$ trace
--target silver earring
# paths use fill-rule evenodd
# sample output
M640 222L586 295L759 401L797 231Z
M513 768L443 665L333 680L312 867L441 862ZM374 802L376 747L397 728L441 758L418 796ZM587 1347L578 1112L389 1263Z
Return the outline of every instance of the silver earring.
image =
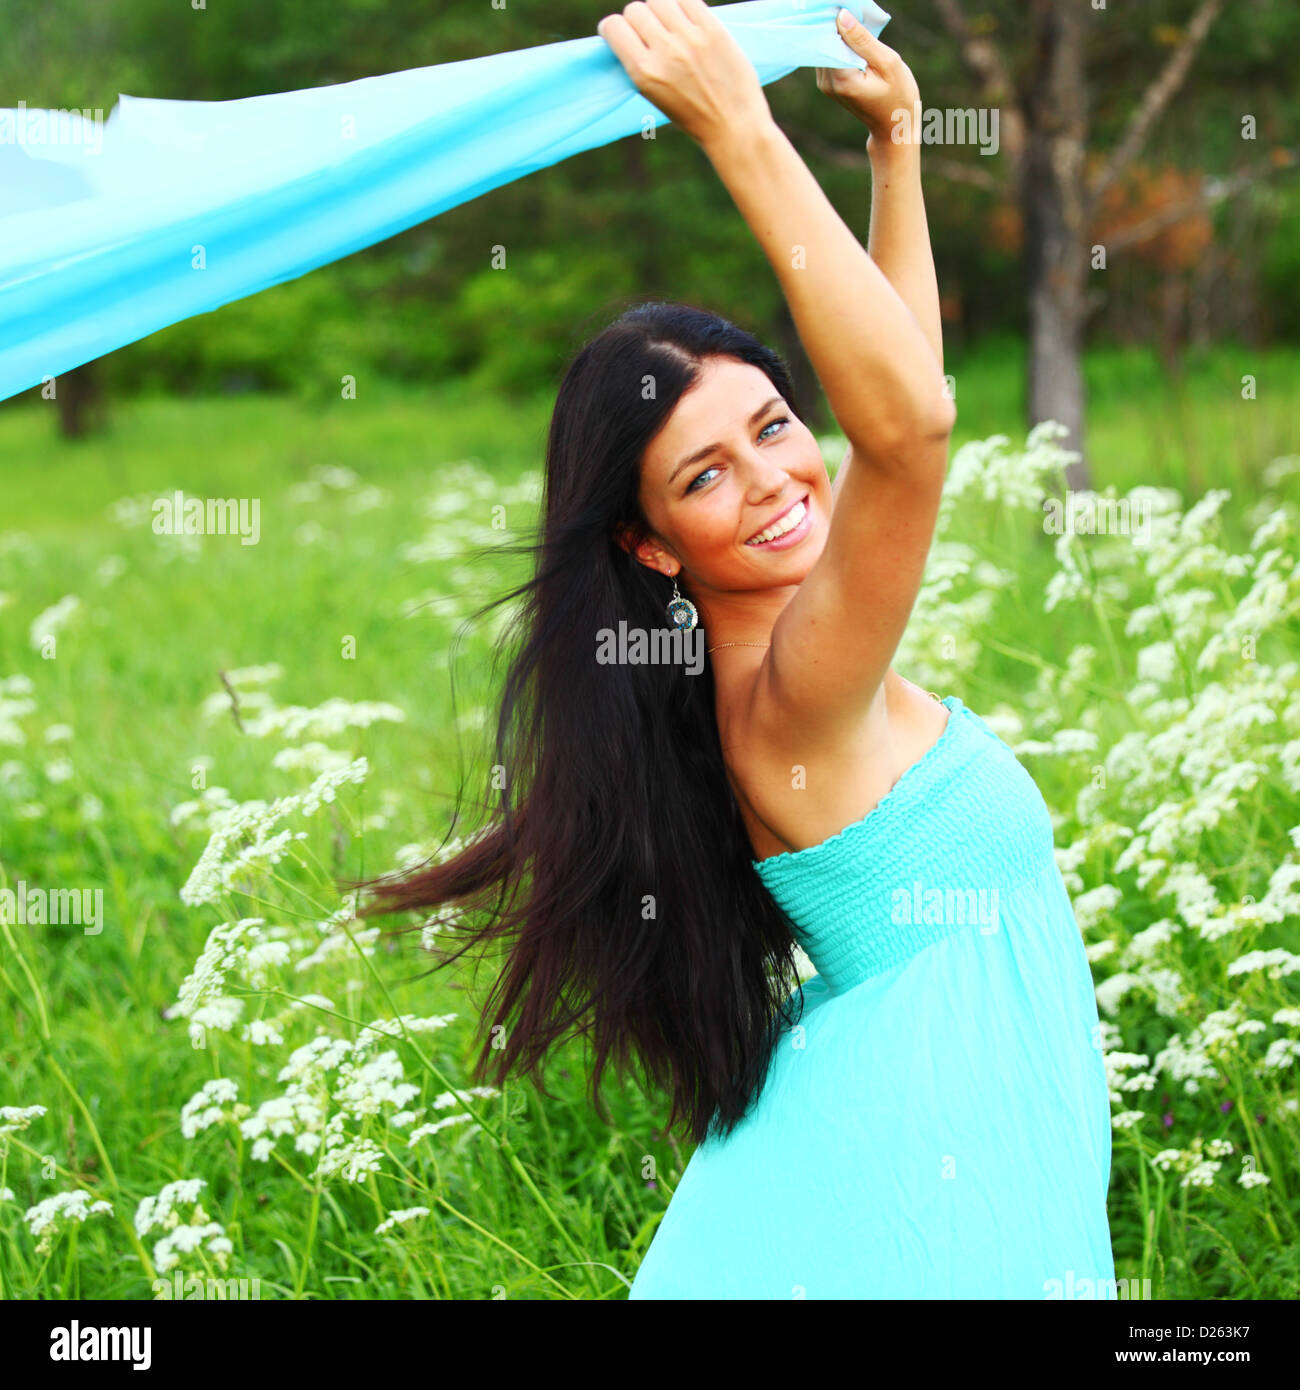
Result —
M698 613L694 604L680 594L675 574L673 580L673 595L667 606L667 613L674 627L678 629L689 630L696 628L698 624Z

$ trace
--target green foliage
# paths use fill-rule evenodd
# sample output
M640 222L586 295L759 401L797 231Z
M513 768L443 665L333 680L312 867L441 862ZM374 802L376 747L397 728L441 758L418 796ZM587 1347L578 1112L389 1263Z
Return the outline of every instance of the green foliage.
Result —
M9 1105L47 1107L10 1137L0 1185L0 1295L149 1298L159 1230L135 1237L136 1205L178 1179L205 1178L199 1202L231 1242L225 1273L261 1280L262 1298L621 1297L690 1154L660 1132L666 1105L627 1080L608 1083L612 1130L587 1105L585 1049L558 1052L547 1071L548 1098L521 1083L474 1102L488 1127L452 1125L412 1151L390 1105L350 1127L384 1151L377 1173L316 1183L311 1158L285 1137L264 1161L227 1121L182 1137L180 1107L214 1076L232 1079L250 1112L285 1090L276 1073L315 1029L355 1043L370 1019L458 1015L446 1028L384 1039L427 1108L449 1080L465 1087L491 969L429 971L413 937L378 941L365 957L334 923L338 958L270 985L332 1002L292 1013L284 996L234 980L246 1021L284 1022L286 1045L258 1044L210 1024L199 1048L172 1007L215 925L254 915L286 941L329 918L338 901L332 882L394 866L405 846L436 847L448 830L452 794L480 779L493 706L493 627L462 628L465 616L520 575L473 548L522 536L532 521L549 402L464 394L458 381L409 392L364 379L357 400L122 401L107 434L78 446L54 440L48 406L16 406L0 418L11 502L0 537L0 679L31 682L1 694L0 878L103 886L105 930L25 926L5 943L3 1061ZM965 478L935 573L965 544L975 556L946 600L919 603L901 670L1051 744L1026 759L1058 821L1075 898L1116 880L1124 901L1090 898L1084 933L1101 983L1153 918L1187 906L1115 859L1144 814L1142 761L1098 798L1077 734L1091 728L1109 751L1150 705L1129 698L1139 663L1178 696L1184 673L1145 648L1203 638L1206 613L1192 605L1171 630L1124 631L1152 581L1122 548L1088 585L1045 612L1060 564L1033 509L977 499L997 451ZM1155 1297L1296 1297L1294 1115L1277 1102L1277 1072L1253 1073L1265 1041L1243 1034L1217 1052L1220 1071L1198 1096L1170 1084L1123 1096L1144 1120L1116 1133L1110 1208L1118 1275L1152 1278ZM1292 517L1261 547L1294 555L1297 473L1262 479L1263 447L1300 417L1289 360L1257 357L1261 377L1289 383L1290 400L1244 403L1233 393L1230 354L1189 383L1180 430L1151 445L1151 422L1171 409L1157 374L1128 356L1091 363L1099 466L1121 483L1189 485L1181 439L1199 441L1201 475L1235 489L1196 559L1214 592L1213 628L1248 622L1250 578L1214 573L1223 556L1248 551L1255 498L1275 490ZM342 726L328 744L369 764L368 780L291 823L310 837L222 903L187 905L179 896L208 839L202 819L176 810L217 786L239 801L302 793L313 773L272 764L277 748L307 743L255 732L261 690L274 708L388 702L407 717ZM1151 1058L1235 997L1265 1018L1295 981L1223 975L1245 937L1205 940L1187 926L1107 1017L1125 1048ZM1268 877L1289 854L1295 795L1271 775L1224 809L1224 826L1178 852L1208 876L1259 947L1295 946L1295 922L1249 924L1239 893L1264 901ZM260 498L262 539L156 536L148 502L179 487L192 495ZM113 1203L40 1252L22 1212L64 1190ZM987 431L989 402L1014 402L1016 363L960 371L970 402L959 443ZM1235 1145L1210 1188L1186 1187L1154 1162L1163 1146L1190 1153L1199 1138ZM1296 615L1256 612L1271 679L1293 680L1277 664L1296 651ZM79 597L48 660L32 648L31 625L68 593ZM242 733L218 673L270 662L283 667L276 680L238 679ZM1159 968L1179 968L1186 1002L1177 1017L1157 1011ZM1235 689L1255 677L1225 649L1214 675ZM1268 1187L1244 1189L1234 1179L1243 1155L1258 1156ZM946 632L962 632L954 666L935 665ZM380 1234L386 1215L422 1206L430 1212ZM217 1271L220 1251L208 1250L183 1268ZM1156 829L1169 835L1184 812L1163 811ZM489 529L499 503L511 535ZM1178 606L1199 570L1168 594Z
M653 141L623 140L531 175L305 278L166 330L112 356L106 365L115 394L160 389L198 394L251 384L326 400L346 372L428 383L464 371L510 391L541 389L551 381L579 322L624 298L665 297L708 304L776 342L784 310L775 278L707 161L682 133L666 125ZM469 58L593 33L597 13L579 0L498 9L484 3L434 7L408 0L322 6L314 0L224 0L199 12L170 0L58 0L11 15L0 57L0 86L29 105L112 107L118 93L191 100L228 100ZM1229 6L1201 52L1188 85L1155 129L1143 160L1223 176L1296 139L1300 113L1288 63L1295 18L1286 7ZM1011 197L948 178L939 157L1005 181L1005 158L947 149L926 158L927 211L940 285L961 313L945 327L952 349L1024 330L1025 314L1020 256L1002 227ZM1238 230L1219 229L1237 263L1230 289L1245 320L1291 342L1300 334L1296 295L1297 198L1294 176L1282 171L1272 183L1237 194ZM1089 11L1094 147L1101 154L1113 146L1191 9L1191 0ZM861 153L864 133L848 114L817 91L813 74L804 69L767 88L774 113L851 227L867 240L871 177ZM927 105L967 107L981 103L931 0L895 12L882 37L914 67ZM1012 71L1033 61L1023 4L989 0L978 15L980 30L1005 48ZM494 245L507 247L508 270L489 267ZM1253 143L1240 138L1244 112L1259 123ZM1111 331L1104 310L1092 330L1099 341Z

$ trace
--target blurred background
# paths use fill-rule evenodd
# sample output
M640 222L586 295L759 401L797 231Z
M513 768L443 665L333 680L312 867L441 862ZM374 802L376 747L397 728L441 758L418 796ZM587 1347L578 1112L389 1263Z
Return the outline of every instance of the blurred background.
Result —
M930 144L924 158L927 205L962 431L976 434L1055 417L1086 451L1088 415L1101 429L1139 403L1166 411L1160 446L1141 455L1175 457L1201 480L1204 427L1187 421L1188 395L1204 394L1218 365L1228 381L1243 374L1240 352L1277 364L1262 395L1294 390L1300 340L1300 94L1288 78L1298 22L1291 8L1264 0L1156 0L1099 7L1048 0L899 0L881 37L913 67L926 109L997 112L996 145ZM522 401L553 388L567 356L629 297L672 297L706 305L741 322L788 354L815 425L832 427L770 268L702 153L671 125L651 140L624 139L503 187L375 247L259 295L159 332L66 377L58 394L59 427L67 436L92 432L115 403L146 392L180 396L266 392L333 400L343 373L420 393L445 382ZM312 86L590 35L606 7L570 0L425 4L407 0L352 0L322 7L307 0L228 0L198 10L169 0L58 0L38 7L4 0L0 84L6 104L112 108L118 93L211 102ZM862 129L800 70L766 89L775 115L849 224L866 240L871 190ZM508 269L492 268L492 246L508 247Z
M665 1100L630 1078L606 1079L609 1124L589 1104L584 1046L567 1043L547 1071L548 1094L518 1082L411 1132L415 1104L402 1086L364 1097L303 1063L310 1115L287 1118L283 1063L330 1028L339 1047L383 1046L383 1084L406 1076L430 1117L451 1107L480 1047L481 981L419 955L443 924L394 940L351 919L338 885L427 858L471 827L451 816L459 792L489 803L500 621L466 621L525 573L498 549L535 525L549 414L571 353L634 300L684 299L727 315L785 353L830 469L844 450L766 260L698 147L667 125L525 177L341 262L161 331L0 405L0 886L103 893L100 928L0 921L0 1052L6 1125L0 1129L0 1297L146 1297L168 1271L259 1280L263 1298L622 1298L690 1153L664 1130ZM1094 975L1116 1114L1109 1209L1117 1272L1160 1298L1300 1297L1300 1115L1286 1069L1300 1046L1300 776L1300 99L1295 6L1259 0L896 0L882 37L915 71L926 110L996 113L997 144L928 144L921 159L957 416L944 513L897 668L987 716L1041 786ZM112 108L118 95L223 102L593 35L604 6L575 0L43 0L0 0L0 106ZM801 69L765 89L776 118L865 245L872 197L864 130ZM183 894L229 823L344 774L350 785L309 817L295 851L231 839L225 893ZM1064 481L1154 502L1154 538L1047 535L1041 502ZM150 511L173 494L258 504L259 536L157 533ZM141 1204L201 1176L203 1212L223 1233L181 1257ZM400 1016L424 1028L400 1040L363 1023ZM344 1172L316 1163L323 1135L347 1156Z

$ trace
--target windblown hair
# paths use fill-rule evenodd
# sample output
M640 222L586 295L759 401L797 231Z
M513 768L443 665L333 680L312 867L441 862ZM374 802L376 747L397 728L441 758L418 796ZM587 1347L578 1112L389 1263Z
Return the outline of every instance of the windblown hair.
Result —
M798 981L790 923L753 870L751 846L725 771L715 713L712 665L692 675L683 663L600 664L595 657L600 630L666 628L671 581L636 561L614 538L620 522L648 528L638 500L642 454L696 381L705 358L727 357L759 367L798 415L791 381L781 357L741 328L706 310L651 301L630 308L578 351L565 373L549 428L540 539L524 548L536 560L534 577L483 608L521 599L512 626L523 634L505 680L494 748L505 782L491 820L451 857L364 885L374 895L362 915L459 905L487 921L471 928L459 915L450 936L465 943L442 963L478 943L506 942L505 960L484 1012L496 1011L476 1064L476 1078L502 1083L513 1067L537 1080L546 1052L565 1037L587 1035L595 1046L590 1094L600 1114L600 1076L610 1060L622 1071L633 1054L650 1082L672 1094L669 1129L684 1120L694 1141L734 1130L763 1086L777 1036Z

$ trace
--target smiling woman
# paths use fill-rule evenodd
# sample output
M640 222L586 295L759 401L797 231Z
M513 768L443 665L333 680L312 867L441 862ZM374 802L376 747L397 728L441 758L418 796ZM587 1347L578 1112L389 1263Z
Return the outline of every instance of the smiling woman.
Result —
M869 252L851 234L772 119L751 66L701 0L638 0L600 29L638 87L701 143L768 257L853 455L836 497L780 356L739 327L701 308L654 302L631 308L580 350L564 375L551 422L535 576L498 602L521 598L521 643L506 680L495 749L501 797L490 822L460 855L376 887L375 912L456 904L488 921L464 925L462 947L507 939L507 960L491 997L479 1070L537 1072L550 1047L574 1030L594 1042L593 1099L606 1063L637 1061L699 1143L637 1275L632 1297L1045 1297L1054 1281L1114 1280L1104 1199L1110 1163L1109 1105L1089 969L1052 848L1052 825L1039 791L1007 747L955 694L937 702L892 671L934 531L954 410L943 389L937 294L914 147L870 144L875 191ZM818 78L879 134L893 108L912 105L916 87L902 59L860 27L844 31L869 70ZM675 665L593 661L593 633L681 619L715 637L701 680ZM800 990L794 946L801 944L820 973Z

